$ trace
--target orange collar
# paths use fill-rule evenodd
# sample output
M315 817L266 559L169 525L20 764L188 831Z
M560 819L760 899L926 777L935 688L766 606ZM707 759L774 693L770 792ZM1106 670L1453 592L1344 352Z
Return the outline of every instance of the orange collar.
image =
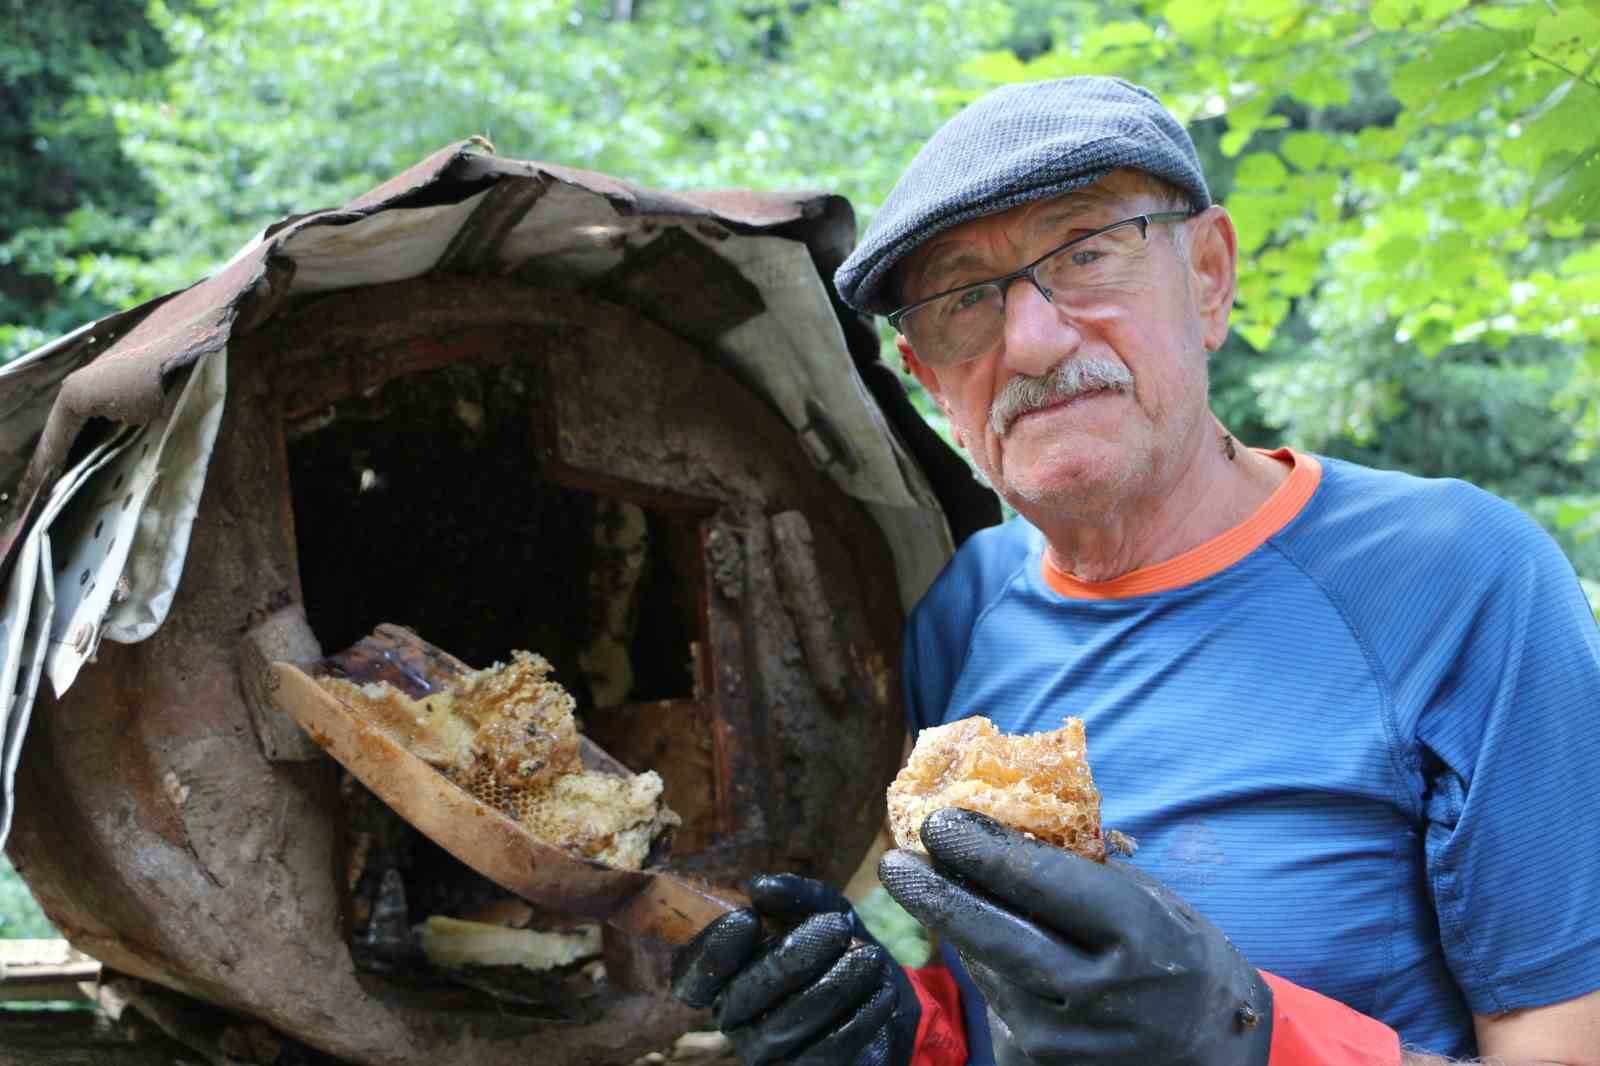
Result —
M1263 454L1290 464L1290 474L1258 509L1238 525L1174 557L1103 582L1087 582L1057 568L1044 551L1041 561L1042 576L1047 584L1060 595L1075 599L1119 599L1178 588L1218 573L1247 556L1298 515L1320 484L1322 469L1316 458L1285 447Z

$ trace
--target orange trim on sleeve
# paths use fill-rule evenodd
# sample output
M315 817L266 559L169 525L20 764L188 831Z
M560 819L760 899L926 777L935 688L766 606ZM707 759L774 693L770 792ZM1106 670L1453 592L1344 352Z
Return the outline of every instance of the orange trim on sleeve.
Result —
M959 989L953 975L943 966L935 964L917 969L907 968L905 972L918 999L921 1013L910 1066L963 1066L968 1058Z
M1043 578L1052 589L1063 596L1076 599L1120 599L1182 587L1222 571L1246 557L1300 513L1320 483L1322 467L1315 457L1284 448L1261 453L1291 464L1289 475L1257 510L1238 525L1170 559L1103 582L1086 582L1056 567L1044 551L1041 564Z
M1382 1023L1339 1002L1264 971L1259 972L1273 992L1273 1019L1268 1066L1401 1066L1402 1054L1398 1033Z

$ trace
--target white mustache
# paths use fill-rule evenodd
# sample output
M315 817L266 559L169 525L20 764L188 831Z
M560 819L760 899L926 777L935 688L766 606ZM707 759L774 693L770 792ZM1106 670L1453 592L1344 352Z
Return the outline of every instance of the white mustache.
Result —
M1108 390L1120 392L1130 389L1134 383L1131 373L1119 363L1104 359L1087 357L1064 361L1049 372L1038 377L1018 376L1008 381L992 404L989 426L996 437L1003 437L1017 419L1028 413L1089 392Z

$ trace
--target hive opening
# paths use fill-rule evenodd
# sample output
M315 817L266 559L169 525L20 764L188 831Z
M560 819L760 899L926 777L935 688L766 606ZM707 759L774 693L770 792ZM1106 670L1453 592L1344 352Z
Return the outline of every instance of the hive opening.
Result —
M352 646L382 622L399 623L476 668L509 660L516 649L533 650L554 665L554 679L573 696L585 729L616 707L694 697L702 612L698 517L558 483L541 474L538 444L543 428L539 377L527 367L513 363L452 365L393 379L284 425L299 572L307 620L325 652ZM562 936L576 935L562 916L537 913L449 856L346 776L342 790L349 941L358 967L398 978L427 978L433 970L422 951L424 922L440 916ZM588 1001L598 984L591 955L542 974L490 982L501 1005ZM665 765L650 768L671 782L674 767Z
M692 643L698 631L698 533L694 519L553 483L541 477L535 450L537 393L531 374L515 364L453 366L397 378L285 427L301 582L308 621L325 650L348 647L383 621L406 625L476 668L507 659L515 648L534 650L555 665L555 679L577 698L580 715L592 706L691 696L694 686Z

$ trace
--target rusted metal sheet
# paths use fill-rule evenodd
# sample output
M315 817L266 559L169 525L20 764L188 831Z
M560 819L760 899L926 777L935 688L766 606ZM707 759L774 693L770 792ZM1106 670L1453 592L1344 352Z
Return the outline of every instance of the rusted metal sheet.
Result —
M514 499L524 481L578 494L551 498L550 522L592 493L644 508L677 599L638 648L681 664L672 687L585 715L597 738L628 737L628 759L696 795L669 869L725 887L760 868L804 869L842 881L870 842L904 727L893 684L901 612L885 537L861 506L811 467L797 439L768 405L701 350L630 308L587 294L535 289L515 278L432 277L331 294L284 310L234 344L224 416L180 596L166 625L140 645L107 645L67 695L41 705L22 768L13 855L50 915L78 945L116 968L251 1015L351 1062L472 1061L478 1066L526 1061L531 1047L552 1064L627 1062L693 1021L666 996L653 955L612 945L627 971L599 989L598 1019L552 1030L452 998L404 1006L350 955L349 879L362 873L339 829L347 803L325 760L297 761L284 739L261 729L260 656L243 652L271 629L271 648L315 650L335 601L432 583L441 597L400 603L397 616L425 630L482 637L486 623L520 647L533 623L555 640L569 625L535 594L441 617L453 589L537 590L530 554L477 572L487 541L447 548L489 521L488 536L517 541L523 505L462 513L460 525L431 521L474 500ZM845 661L841 704L806 679L810 655L776 581L768 514L804 514L822 601L839 616L833 658ZM462 459L417 474L440 490L426 500L357 490L360 463L392 476L458 446ZM306 475L349 485L329 497L295 497ZM418 567L383 558L421 541ZM386 460L387 449L411 441L423 447ZM374 563L351 553L376 540Z

